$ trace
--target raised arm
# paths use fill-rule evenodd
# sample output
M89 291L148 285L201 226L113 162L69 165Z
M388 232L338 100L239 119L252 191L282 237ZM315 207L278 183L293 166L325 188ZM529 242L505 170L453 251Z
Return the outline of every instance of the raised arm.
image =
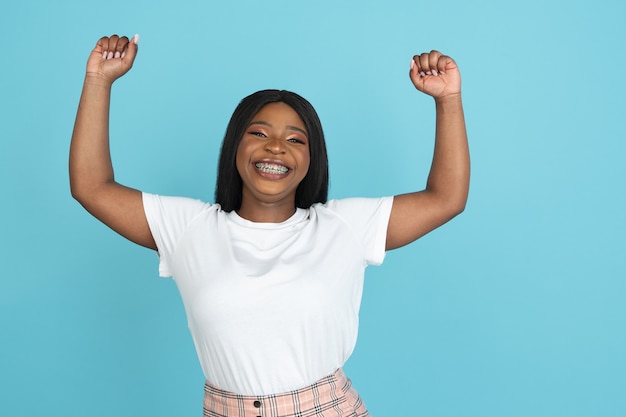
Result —
M433 97L435 101L436 111L436 127L433 159L425 190L396 196L393 205L389 222L387 237L387 250L398 248L412 242L450 220L464 210L469 189L470 166L468 145L461 96L461 84L460 73L454 60L436 51L414 56L411 62L410 77L415 87L420 91Z
M89 56L85 78L71 142L69 164L70 184L72 196L90 213L118 233L136 243L149 248L157 249L144 213L141 192L124 186L115 182L109 147L109 113L111 89L114 81L129 71L132 66L138 50L138 36L134 36L132 40L115 35L101 38Z

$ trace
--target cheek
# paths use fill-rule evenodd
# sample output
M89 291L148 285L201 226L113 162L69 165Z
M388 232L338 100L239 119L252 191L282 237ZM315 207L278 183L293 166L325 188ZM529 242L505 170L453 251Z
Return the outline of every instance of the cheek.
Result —
M236 157L236 167L239 174L241 176L246 167L248 163L248 159L245 145L242 141L237 148Z
M310 168L310 162L311 164L310 155L308 151L302 154L299 159L299 165L305 176L307 174Z

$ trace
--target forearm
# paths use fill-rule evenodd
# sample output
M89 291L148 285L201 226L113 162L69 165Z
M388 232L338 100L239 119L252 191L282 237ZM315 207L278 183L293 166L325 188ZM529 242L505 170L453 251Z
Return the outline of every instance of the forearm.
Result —
M469 189L470 165L468 144L461 95L459 94L435 100L436 106L436 125L435 146L433 160L427 183L426 191L434 195L443 202L445 207L454 215L463 211L466 203Z
M109 147L109 114L110 98L112 83L97 77L87 75L84 83L71 142L69 166L70 174L70 183L72 195L79 200L89 195L94 188L114 181L114 177Z

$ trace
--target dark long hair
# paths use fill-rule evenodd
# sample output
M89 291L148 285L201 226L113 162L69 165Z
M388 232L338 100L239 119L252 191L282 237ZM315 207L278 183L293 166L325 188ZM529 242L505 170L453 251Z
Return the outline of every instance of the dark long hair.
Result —
M328 160L324 136L320 120L314 108L307 100L295 93L283 90L262 90L248 96L241 101L231 117L225 133L220 152L217 181L215 193L215 203L220 204L223 210L229 212L240 208L242 199L242 181L236 166L236 156L238 147L245 130L254 116L267 104L278 102L282 102L293 108L303 121L308 135L310 158L310 165L307 174L297 188L295 200L296 207L307 208L316 203L325 203L327 199L329 181L328 166Z

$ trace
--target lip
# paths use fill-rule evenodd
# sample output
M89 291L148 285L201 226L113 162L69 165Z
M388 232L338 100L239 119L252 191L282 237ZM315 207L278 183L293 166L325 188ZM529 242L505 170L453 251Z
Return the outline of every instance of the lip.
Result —
M261 163L269 164L278 165L285 167L289 170L291 171L292 167L287 164L283 161L282 160L265 158L266 159L256 160L251 163L256 166L256 164Z
M265 159L257 160L252 162L252 166L257 173L262 176L266 178L275 179L280 179L284 178L292 172L292 168L288 165L284 163L284 161L273 159L269 159ZM268 164L275 165L287 168L287 172L283 173L270 173L262 170L257 167L257 164Z

